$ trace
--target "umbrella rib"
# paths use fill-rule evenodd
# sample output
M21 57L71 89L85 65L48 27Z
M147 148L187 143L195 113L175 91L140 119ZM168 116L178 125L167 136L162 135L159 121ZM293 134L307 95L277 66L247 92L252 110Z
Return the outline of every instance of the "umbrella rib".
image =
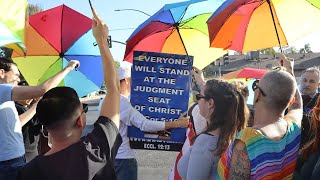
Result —
M65 53L63 51L62 41L62 37L63 35L62 32L63 32L62 29L63 23L63 19L64 15L63 17L64 13L64 9L65 9L63 5L62 8L62 13L61 22L60 31L61 35L60 39L60 43L61 47L60 45L61 51L61 53Z

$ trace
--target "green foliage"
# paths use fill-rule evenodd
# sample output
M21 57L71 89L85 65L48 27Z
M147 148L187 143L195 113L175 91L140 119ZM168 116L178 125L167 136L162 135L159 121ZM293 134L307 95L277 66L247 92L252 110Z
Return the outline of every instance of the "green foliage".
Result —
M43 11L43 9L39 6L41 5L35 4L28 4L27 11L27 15L28 17Z
M266 49L261 49L260 52L262 54L270 55L271 53L273 55L277 53L274 49L275 48L264 48Z

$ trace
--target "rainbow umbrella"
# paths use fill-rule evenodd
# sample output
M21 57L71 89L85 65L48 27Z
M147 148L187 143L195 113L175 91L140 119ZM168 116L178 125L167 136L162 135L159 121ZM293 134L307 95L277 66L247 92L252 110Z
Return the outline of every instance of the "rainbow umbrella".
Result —
M210 46L234 50L238 52L247 52L253 50L257 50L270 47L286 45L304 37L308 34L316 31L320 29L320 23L317 23L320 19L319 0L235 0L226 0L219 9L216 10L207 22L209 30Z
M254 78L259 79L265 74L270 71L267 69L262 69L248 68L244 68L242 69L225 74L223 76L224 79L242 78Z
M24 42L24 31L26 14L27 2L26 0L7 0L1 2L0 11L1 12L0 19L0 47L4 46L10 48L14 50L21 55L25 54L24 53L25 48L23 44Z
M319 9L320 9L320 1L318 0L308 0L310 3Z
M132 34L127 41L127 44L124 59L127 61L132 62L133 58L133 51L142 51L159 52L175 54L190 55L194 56L194 65L200 69L202 69L212 62L226 53L223 49L209 48L208 35L208 31L206 25L206 20L211 16L212 12L222 4L225 0L194 0L192 1L182 2L171 4L167 4L152 16L140 25Z
M13 60L17 63L22 74L26 80L31 85L36 85L41 83L51 77L66 66L69 60L79 60L81 64L77 71L70 72L60 84L61 85L73 87L81 97L101 88L103 78L101 59L98 47L93 45L95 41L91 31L92 20L89 18L64 5L62 5L42 12L29 17L29 22L26 28L26 45L28 48L26 57L21 57L16 53L13 54Z

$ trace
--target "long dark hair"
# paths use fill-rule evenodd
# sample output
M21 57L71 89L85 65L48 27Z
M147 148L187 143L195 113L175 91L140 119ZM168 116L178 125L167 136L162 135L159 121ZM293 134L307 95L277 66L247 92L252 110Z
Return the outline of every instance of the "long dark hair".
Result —
M318 152L320 144L320 95L317 100L317 102L311 113L309 117L310 125L310 130L312 138L302 149L301 151L302 155L303 158L306 159L313 153Z
M219 157L224 152L235 138L238 131L245 127L247 122L248 117L245 107L246 107L244 98L241 93L236 90L235 86L226 82L227 81L213 79L208 81L205 86L204 94L207 99L205 100L213 99L214 101L215 107L213 112L210 116L207 126L203 133L207 133L220 128L220 133L217 145L216 153Z

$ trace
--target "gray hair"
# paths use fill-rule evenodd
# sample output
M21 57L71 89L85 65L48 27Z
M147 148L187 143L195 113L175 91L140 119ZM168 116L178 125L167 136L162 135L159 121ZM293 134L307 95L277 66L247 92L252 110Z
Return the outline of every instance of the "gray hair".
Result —
M293 97L296 91L297 86L295 80L292 75L285 71L281 70L276 70L269 72L263 76L260 82L263 89L266 94L266 106L271 109L273 109L279 112L285 110Z
M305 74L306 72L315 73L318 79L318 82L320 82L320 71L319 67L315 66L308 68L302 73Z

